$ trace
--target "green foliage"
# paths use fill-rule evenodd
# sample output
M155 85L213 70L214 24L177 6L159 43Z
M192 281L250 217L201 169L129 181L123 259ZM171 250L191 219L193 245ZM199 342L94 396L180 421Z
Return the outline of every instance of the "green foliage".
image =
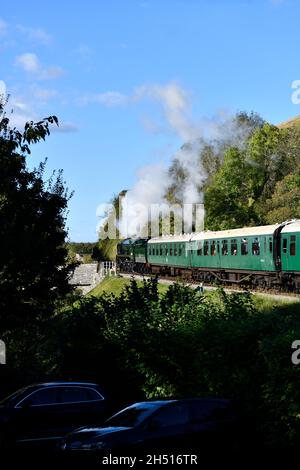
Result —
M288 174L285 178L276 184L274 192L269 200L266 201L267 210L266 219L268 223L275 223L289 219L300 218L300 174Z
M121 198L124 197L127 191L123 189L118 195L114 195L110 201L111 207L107 212L105 217L104 222L100 228L99 233L99 240L97 248L94 251L93 259L100 261L110 260L113 261L116 259L117 249L117 245L120 239L120 235L118 227L118 223L122 215L122 207L120 203ZM106 235L109 227L115 232L115 236L106 237Z
M105 293L110 294L118 295L123 291L124 287L130 285L130 279L121 277L108 276L101 281L94 289L86 295L100 296ZM168 286L160 283L158 285L158 289L159 293L163 293L167 291ZM137 284L140 288L143 284L143 281L137 281Z
M67 249L74 253L77 253L81 255L88 255L86 254L92 255L93 251L93 250L97 245L97 243L91 242L68 242L66 245Z
M109 260L114 261L116 260L117 248L117 244L118 244L120 240L118 239L112 239L106 238L108 239L100 240L98 243L99 252L97 254L97 259L104 260Z
M54 173L48 182L43 181L45 163L41 163L38 168L31 171L27 168L26 155L30 154L30 145L45 139L49 132L49 124L57 122L57 117L51 116L37 123L27 123L23 132L10 128L8 119L1 107L2 113L0 124L0 235L1 240L0 253L0 334L3 339L10 338L13 331L25 338L27 331L34 327L35 322L39 322L53 314L55 304L69 292L68 277L73 266L66 263L67 253L64 244L66 235L65 220L67 205L70 196L65 188L61 171Z
M219 170L215 175L212 184L206 188L204 203L206 212L206 219L205 221L207 228L218 230L234 228L245 225L254 225L257 219L253 206L254 198L251 173L253 173L252 166L247 163L245 152L236 148L231 148L225 154L223 163Z
M47 338L38 344L38 356L51 377L96 380L118 398L121 389L124 401L166 396L205 396L210 395L238 399L241 403L248 422L255 422L257 436L269 445L294 445L299 439L299 390L300 368L291 363L291 343L300 336L299 304L274 307L268 304L259 309L249 292L226 294L222 289L203 295L190 288L180 284L171 285L164 293L159 294L156 279L137 284L134 280L125 287L119 296L104 294L100 297L90 296L78 299L63 308L58 315L49 321Z
M298 217L299 211L298 196L299 154L300 134L265 123L254 130L243 148L236 148L230 147L225 153L223 163L215 173L206 187L204 200L206 212L206 229L227 229L282 221L292 217Z
M169 170L169 178L171 182L166 192L166 200L172 203L183 203L183 195L185 186L190 180L191 173L196 171L200 174L198 180L204 182L198 186L199 199L193 202L198 203L203 202L203 197L202 193L212 183L222 164L227 151L234 147L242 148L255 131L263 126L264 121L255 113L238 112L234 117L230 123L227 122L220 126L218 137L213 139L201 137L194 142L189 142L184 144L179 151L180 157L176 154L171 163ZM185 154L189 156L186 162Z

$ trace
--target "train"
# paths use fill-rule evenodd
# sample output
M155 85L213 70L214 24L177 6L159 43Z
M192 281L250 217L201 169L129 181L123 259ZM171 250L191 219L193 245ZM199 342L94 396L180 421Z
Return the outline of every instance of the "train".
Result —
M238 285L287 290L300 292L300 220L296 219L277 224L218 231L205 231L196 233L175 235L167 235L151 238L128 238L119 242L117 248L116 265L119 272L150 274L167 277L175 277L198 282L213 282L228 285Z

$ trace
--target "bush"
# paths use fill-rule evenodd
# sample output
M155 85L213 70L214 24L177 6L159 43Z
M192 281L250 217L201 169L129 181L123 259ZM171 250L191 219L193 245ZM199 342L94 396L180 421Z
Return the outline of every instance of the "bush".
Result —
M163 294L158 294L156 280L145 281L140 288L134 280L118 297L105 294L98 298L94 297L80 298L63 308L47 325L48 338L38 345L38 356L48 377L95 380L104 386L115 398L120 397L122 403L146 398L176 396L217 396L238 399L241 403L247 420L255 423L257 436L270 446L287 446L296 444L300 437L299 420L300 393L299 388L300 369L291 362L291 343L300 337L300 319L296 309L290 306L267 310L259 309L248 292L227 294L221 289L204 295L180 284L174 284Z

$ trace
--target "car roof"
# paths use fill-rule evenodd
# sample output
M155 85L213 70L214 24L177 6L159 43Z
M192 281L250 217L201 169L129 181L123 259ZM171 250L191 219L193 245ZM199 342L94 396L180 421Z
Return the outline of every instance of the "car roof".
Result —
M133 406L137 407L141 406L141 407L146 405L149 406L158 406L174 402L176 402L176 400L148 400L150 401L137 402L129 406Z
M210 397L191 397L189 398L185 398L163 399L151 400L140 402L135 403L129 406L129 407L134 406L134 407L145 406L150 406L157 407L173 403L186 403L193 402L210 403L229 404L231 400L226 398Z
M69 381L56 381L52 382L47 382L35 383L27 386L30 387L43 387L62 386L86 386L99 387L99 385L95 383L89 382Z

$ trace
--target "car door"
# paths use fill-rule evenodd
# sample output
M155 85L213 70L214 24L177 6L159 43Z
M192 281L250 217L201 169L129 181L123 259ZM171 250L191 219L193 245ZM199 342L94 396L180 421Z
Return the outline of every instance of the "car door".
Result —
M148 451L152 451L157 450L173 452L178 451L178 448L185 447L188 427L188 419L189 417L188 410L185 404L170 404L157 411L148 421L146 425L146 432L144 436L144 445Z
M107 403L103 396L97 390L90 387L78 386L64 386L59 388L59 399L61 411L58 415L59 424L66 433L77 427L95 423L100 424L106 416L105 415L107 407Z
M216 445L220 448L228 446L227 444L233 437L235 423L235 417L232 408L229 403L211 401L207 402L199 400L195 400L190 402L189 406L190 410L190 424L188 433L191 447L194 449L209 451L210 449L214 449Z
M48 387L44 388L38 389L30 393L15 405L15 416L13 425L15 430L17 442L25 444L28 443L28 444L43 440L47 440L53 437L52 429L56 427L56 416L59 409L58 387Z

